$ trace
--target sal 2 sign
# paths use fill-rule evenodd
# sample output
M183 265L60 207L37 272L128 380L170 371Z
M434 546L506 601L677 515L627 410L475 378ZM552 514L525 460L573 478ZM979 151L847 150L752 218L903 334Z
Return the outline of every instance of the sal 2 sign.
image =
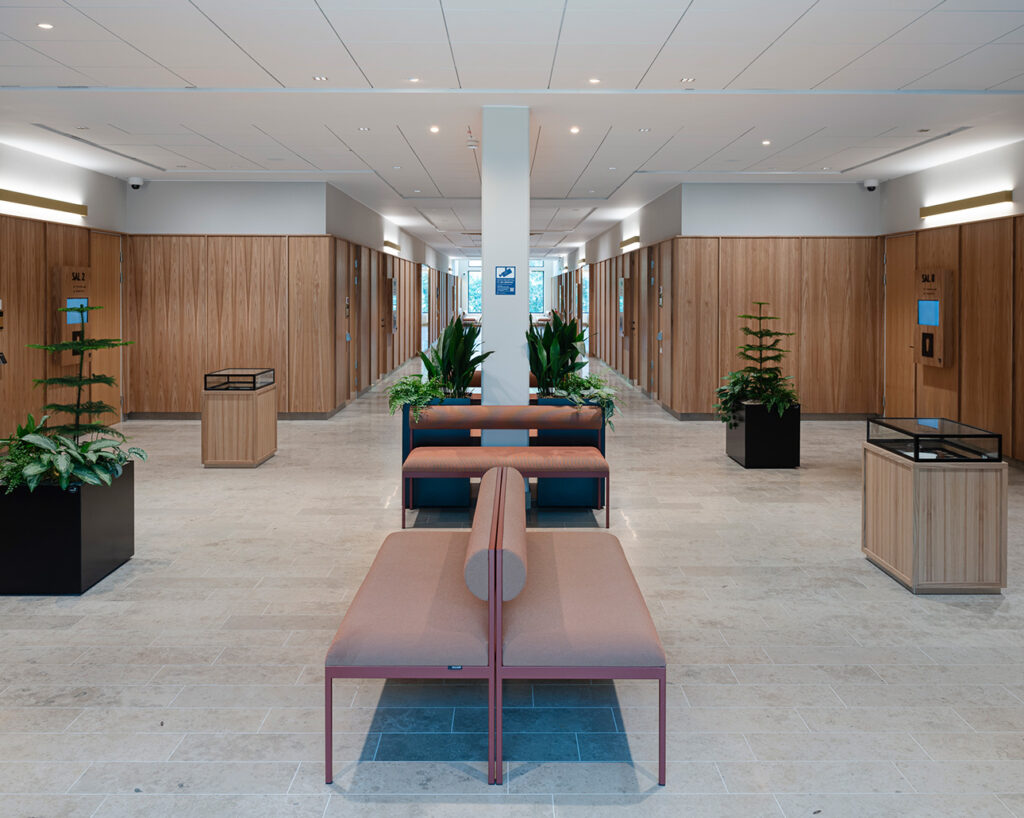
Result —
M516 266L497 266L495 269L495 291L496 295L515 295L516 287Z

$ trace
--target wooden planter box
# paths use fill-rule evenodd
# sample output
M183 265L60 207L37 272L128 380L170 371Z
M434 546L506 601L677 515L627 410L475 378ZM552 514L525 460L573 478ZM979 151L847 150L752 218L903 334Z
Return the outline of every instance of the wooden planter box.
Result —
M133 463L125 464L123 475L108 487L84 485L75 490L64 491L54 486L40 486L33 493L22 487L9 494L0 494L0 518L3 522L3 531L0 537L0 594L58 595L83 593L131 558L134 553L134 500Z
M726 430L726 452L729 457L745 468L795 468L800 466L800 405L791 406L780 418L777 412L767 410L761 403L745 403L737 414L738 424Z
M915 593L997 593L1006 586L1008 517L1007 512L1008 465L1004 462L958 462L912 461L865 441L863 451L862 550L866 558Z

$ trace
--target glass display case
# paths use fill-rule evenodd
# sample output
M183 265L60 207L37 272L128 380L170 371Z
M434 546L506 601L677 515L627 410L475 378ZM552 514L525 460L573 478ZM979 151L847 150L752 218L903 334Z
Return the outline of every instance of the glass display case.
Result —
M271 368L227 368L204 374L204 389L208 391L255 391L275 383L275 370Z
M876 418L867 420L867 442L878 446L913 461L947 461L954 462L977 461L1002 461L1001 435L944 418Z

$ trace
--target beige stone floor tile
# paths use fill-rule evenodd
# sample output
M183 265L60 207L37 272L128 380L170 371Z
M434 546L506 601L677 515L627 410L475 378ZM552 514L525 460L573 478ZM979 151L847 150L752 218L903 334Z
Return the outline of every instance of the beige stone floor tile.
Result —
M147 733L164 732L181 734L195 732L230 733L238 732L249 733L256 732L267 717L269 710L265 708L114 708L94 707L70 712L77 715L66 729L68 733L124 732Z
M743 684L717 686L711 685L685 686L686 695L692 707L792 707L799 706L816 707L841 706L842 702L830 686L818 684Z
M1012 814L996 796L967 795L963 796L899 795L790 795L780 794L777 800L787 818L808 818L819 815L825 818L935 818L1009 818Z
M28 733L0 733L0 761L166 761L182 739L184 735L169 732L165 734L147 733L52 733L48 734Z
M888 684L975 684L986 685L1019 683L1024 677L1024 664L993 664L977 665L966 664L962 665L875 665L873 669Z
M666 715L667 726L670 731L685 733L696 732L722 733L727 732L745 733L758 732L798 732L807 730L807 726L795 708L730 707L726 708L705 707L701 708L669 708ZM645 708L623 708L614 715L623 722L625 731L650 731L652 724L657 725L657 710L654 706Z
M250 665L174 665L161 668L152 681L156 684L200 685L289 685L298 683L303 666L293 665L270 665L266 666ZM324 679L322 666L320 672L320 680Z
M810 730L817 732L867 732L908 731L915 734L919 732L936 732L945 733L962 731L971 732L971 727L953 708L924 706L916 707L866 707L825 708L799 708L799 715Z
M730 664L730 669L739 684L750 685L780 684L784 685L825 684L880 684L884 681L873 668L867 665L766 665L760 664L750 665Z
M108 795L92 818L218 818L225 816L243 818L321 818L331 796L327 795L158 795L133 793L129 795Z
M746 738L755 757L760 761L879 761L902 760L927 760L929 756L919 743L908 733L897 732L881 733L863 733L840 733L748 734Z
M1024 815L1024 794L1007 794L1005 793L998 796L1000 802L1004 804L1011 813L1019 818Z
M156 707L168 705L181 691L181 686L153 685L106 685L92 686L64 684L33 685L13 684L0 693L0 707Z
M340 818L344 816L364 816L368 818L385 815L389 818L426 818L431 815L440 818L473 818L483 815L510 816L514 818L541 818L552 815L552 800L550 796L519 795L502 793L476 796L449 795L445 796L422 795L406 796L334 794L323 818Z
M92 818L104 800L104 796L31 795L22 795L0 794L0 814L7 818Z
M290 793L311 793L332 792L336 796L354 794L424 795L428 794L449 795L470 794L492 796L496 787L487 784L487 762L352 762L335 764L333 783L328 786L324 784L324 763L301 763L290 789Z
M287 793L299 765L287 762L262 763L248 762L164 762L158 763L136 762L97 762L92 764L69 791L73 793L95 793L120 794L138 792L150 793L213 794L236 794Z
M833 689L848 707L866 707L961 706L984 702L994 707L1024 705L1005 686L997 685L894 684L878 685L837 685Z
M324 690L322 685L280 685L244 684L245 680L242 676L236 684L193 684L184 686L170 704L175 707L295 707L322 705L324 700ZM343 684L339 686L343 692L347 688Z
M0 793L29 795L36 794L59 794L68 792L70 787L84 774L89 765L82 762L36 762L0 762Z
M29 707L19 708L1 707L0 712L0 732L30 732L38 734L63 732L83 711L77 708L67 708L63 707L51 708Z
M991 760L1024 760L1024 732L988 732L971 734L967 733L945 734L930 733L920 734L915 737L933 760L942 761Z
M323 759L324 751L323 730L317 733L197 734L189 734L178 744L169 760L174 761L257 761L261 762L276 761L315 762ZM368 737L367 733L346 733L337 731L332 735L336 763L361 760L369 742L371 758L377 743L377 734Z
M4 683L22 685L48 685L74 683L80 685L106 685L149 684L161 669L161 665L121 664L95 663L84 661L76 664L36 663L7 663L0 667L0 684Z
M642 795L625 796L603 795L554 795L555 818L612 818L625 814L636 814L654 818L761 818L780 818L783 814L774 798L769 795L690 795L661 792L649 792Z
M1000 760L996 761L946 761L924 762L898 762L899 768L917 792L936 793L1024 793L1024 760Z
M657 764L639 765L612 762L584 763L510 763L507 782L510 793L634 794L662 790L657 783ZM715 764L706 762L668 762L664 792L677 793L725 793L725 787Z
M806 793L810 792L833 793L890 793L913 792L912 788L894 763L878 761L811 761L807 762L723 762L718 765L729 792L736 793Z
M956 711L970 727L980 732L1024 731L1024 706L1006 707L962 707L956 707Z

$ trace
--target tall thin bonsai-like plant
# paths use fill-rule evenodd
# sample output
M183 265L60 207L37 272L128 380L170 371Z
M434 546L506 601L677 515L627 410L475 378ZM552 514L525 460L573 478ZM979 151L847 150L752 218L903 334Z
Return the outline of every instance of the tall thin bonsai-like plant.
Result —
M737 422L737 412L744 402L757 402L763 404L767 410L774 411L781 417L786 410L798 402L797 394L790 385L791 377L782 375L781 364L788 350L781 347L784 338L795 334L765 326L765 322L779 320L778 316L766 315L764 309L770 302L756 301L757 314L740 314L739 318L756 323L756 327L742 326L741 331L746 340L738 348L738 357L748 364L741 369L730 373L724 378L725 384L716 390L718 402L715 408L720 419L733 427Z

